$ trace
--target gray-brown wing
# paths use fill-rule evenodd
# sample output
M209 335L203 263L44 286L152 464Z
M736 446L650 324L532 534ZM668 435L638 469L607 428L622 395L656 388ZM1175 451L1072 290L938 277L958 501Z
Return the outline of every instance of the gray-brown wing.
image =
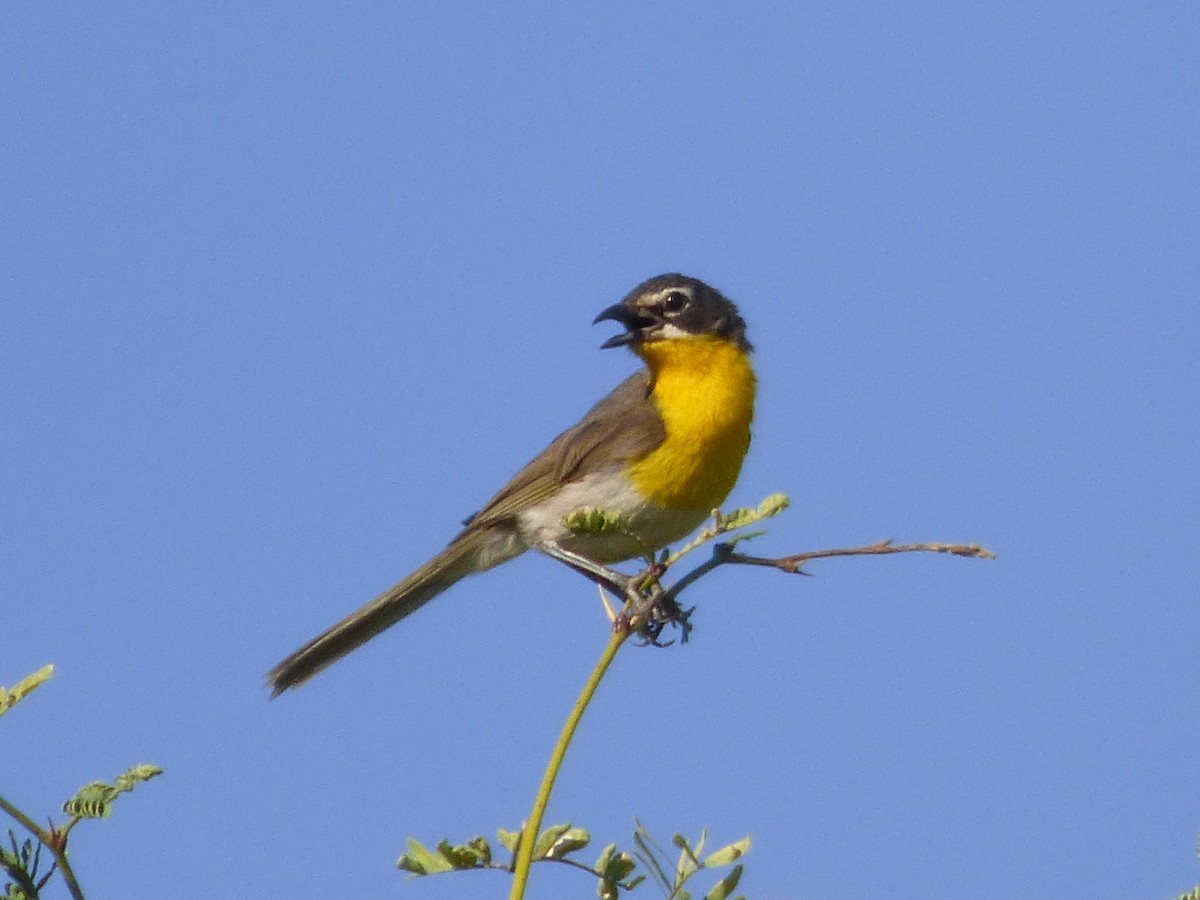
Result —
M526 465L479 511L463 523L470 529L485 527L508 519L550 495L561 485L577 480L612 463L644 455L659 445L665 438L664 424L650 395L649 373L643 369L627 379L590 409L576 425L557 436L545 450Z

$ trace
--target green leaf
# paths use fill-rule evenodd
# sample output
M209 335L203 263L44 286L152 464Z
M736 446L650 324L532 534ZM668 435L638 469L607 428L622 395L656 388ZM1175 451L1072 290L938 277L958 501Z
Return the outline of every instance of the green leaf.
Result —
M568 828L568 830L558 837L544 855L545 859L561 859L569 854L585 847L590 843L590 834L583 828Z
M159 767L151 764L139 764L132 767L117 777L114 783L116 788L119 792L125 792L132 791L135 786L163 774L163 770Z
M601 900L616 900L622 888L630 890L645 879L645 875L639 875L631 880L627 880L636 867L636 861L628 853L618 852L615 844L609 844L603 849L593 869L600 874L597 890Z
M730 844L713 852L704 859L702 863L704 867L721 867L733 863L748 851L750 844L750 838L748 836L738 841Z
M719 523L718 527L721 532L735 530L746 525L752 524L757 520L756 515L756 511L749 508L736 508L730 512L722 514Z
M104 818L110 815L112 802L121 792L116 788L103 782L96 781L88 784L79 789L73 797L64 803L63 811L69 815L84 819L97 819Z
M733 530L744 527L774 516L786 509L790 502L788 497L781 493L775 493L764 499L756 509L739 508L721 516L719 526L722 531Z
M706 832L702 831L697 845L694 849L685 836L679 833L673 834L672 843L680 849L680 855L676 865L675 876L675 886L682 886L698 870L699 866L697 855L701 850L706 839Z
M0 685L0 716L6 712L39 686L47 681L52 677L55 667L51 664L45 666L18 682L9 690Z
M533 853L533 859L544 859L555 844L571 827L570 823L549 826L543 830L536 841Z
M776 493L767 497L755 508L737 508L728 513L722 513L718 510L714 510L714 518L689 542L666 558L666 563L671 566L688 554L706 543L730 532L747 527L777 514L787 508L790 502L786 494ZM730 545L762 535L763 531L757 531L736 536L727 541Z
M618 513L594 507L587 507L570 512L563 519L563 524L570 530L576 533L593 534L609 534L621 532L624 527L623 519Z
M111 812L111 806L119 794L131 791L138 784L162 774L162 768L149 764L140 764L127 770L118 777L113 785L98 781L90 783L79 789L75 795L63 805L64 812L74 817L93 819L107 817Z
M611 843L604 847L594 866L595 870L602 873L606 871L616 854L616 843Z
M606 846L597 860L594 869L614 881L619 881L628 877L636 868L636 860L627 852L618 852L615 842Z
M705 895L704 900L727 900L736 888L742 875L744 867L740 864L735 866L726 876Z
M497 832L497 839L500 844L511 853L516 853L519 844L521 833L520 831L509 831L498 827Z
M449 861L439 854L433 853L418 841L410 837L407 841L407 852L400 857L397 862L397 867L414 875L427 875L453 871L454 867Z
M447 839L443 839L437 846L438 853L456 870L463 870L477 868L481 866L481 856L471 844L451 845Z
M488 842L483 836L477 836L468 842L468 846L476 853L482 865L490 865L492 861L492 851Z
M770 495L761 502L758 508L757 512L760 518L767 518L772 517L785 510L790 506L790 498L785 493L775 493Z
M672 889L672 883L667 877L661 860L662 852L653 838L635 818L636 827L632 837L638 852L638 857L659 886L668 892Z
M32 839L26 839L23 844L18 844L16 836L10 828L8 835L11 851L0 845L0 867L11 880L7 886L5 900L28 900L39 896L38 878L41 844L34 845Z

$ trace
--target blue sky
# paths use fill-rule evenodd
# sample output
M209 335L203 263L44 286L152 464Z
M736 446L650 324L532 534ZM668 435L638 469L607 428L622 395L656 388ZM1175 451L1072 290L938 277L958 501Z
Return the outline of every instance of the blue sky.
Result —
M807 580L752 570L719 572L693 590L696 630L687 648L626 650L600 692L567 763L548 818L591 827L598 844L627 840L635 815L663 838L708 827L716 841L753 836L744 889L753 898L1168 897L1200 881L1196 671L1200 613L1191 555L1200 527L1200 226L1200 11L1194 3L1002 4L426 4L4 4L0 14L0 405L5 451L0 458L0 684L54 661L56 679L0 723L1 792L35 814L51 814L77 786L150 760L167 774L119 803L112 820L75 832L77 870L96 898L504 896L504 877L484 872L407 882L393 867L407 837L464 839L523 818L558 727L607 636L593 589L572 573L533 555L469 581L294 694L268 703L262 674L284 654L421 563L501 482L635 366L590 320L644 277L675 269L710 280L742 305L762 382L753 446L731 505L785 490L795 504L756 546L765 555L893 538L982 542L1001 555L995 563L928 557L826 561ZM530 897L594 896L584 878L536 869Z

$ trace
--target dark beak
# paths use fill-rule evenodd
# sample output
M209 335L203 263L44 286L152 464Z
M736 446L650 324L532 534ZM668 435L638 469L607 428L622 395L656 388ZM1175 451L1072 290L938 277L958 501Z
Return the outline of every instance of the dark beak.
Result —
M633 344L642 337L643 330L658 323L656 319L642 312L632 309L621 302L611 306L602 311L595 319L593 324L597 324L603 321L612 320L620 322L628 330L610 338L601 345L601 349L606 349Z

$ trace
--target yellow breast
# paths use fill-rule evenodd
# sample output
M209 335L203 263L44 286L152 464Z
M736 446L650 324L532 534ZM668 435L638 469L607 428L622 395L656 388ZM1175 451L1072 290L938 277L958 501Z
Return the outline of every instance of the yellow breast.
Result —
M723 501L735 483L749 445L756 382L747 352L729 342L710 336L651 341L638 348L651 371L653 380L652 396L664 421L666 436L662 445L628 470L637 489L645 497L667 508L709 511Z

